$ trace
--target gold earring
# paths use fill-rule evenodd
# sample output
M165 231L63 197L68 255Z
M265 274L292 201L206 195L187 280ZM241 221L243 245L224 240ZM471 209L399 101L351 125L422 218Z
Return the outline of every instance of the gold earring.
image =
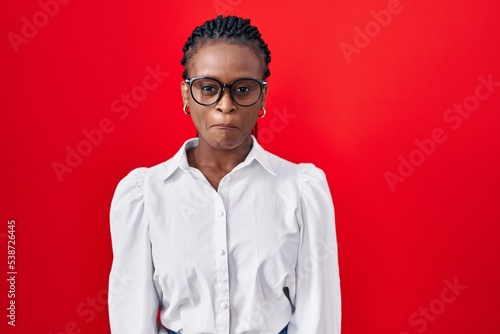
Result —
M265 117L266 113L267 113L265 108L263 107L262 106L263 113L262 114L258 114L258 117L261 118Z
M183 110L184 114L189 115L190 115L190 111L187 111L186 108L188 108L187 105L184 105Z

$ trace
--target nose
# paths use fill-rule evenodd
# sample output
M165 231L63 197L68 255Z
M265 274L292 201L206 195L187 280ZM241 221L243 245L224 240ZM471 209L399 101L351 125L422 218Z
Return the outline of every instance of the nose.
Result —
M219 112L230 113L236 110L238 108L237 107L232 98L229 89L224 89L222 93L222 95L219 101L216 105L216 108Z

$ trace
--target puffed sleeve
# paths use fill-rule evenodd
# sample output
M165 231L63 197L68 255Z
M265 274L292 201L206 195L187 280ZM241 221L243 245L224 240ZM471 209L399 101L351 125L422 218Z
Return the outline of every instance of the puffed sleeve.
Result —
M341 326L341 307L340 286L337 245L334 218L334 210L332 200L324 172L320 169L311 164L299 164L301 183L301 213L299 218L300 234L299 251L296 269L295 297L292 301L294 309L288 329L288 334L303 334L307 333L324 334L339 334Z
M110 214L110 223L113 254L113 261L110 275L108 304L111 329L112 334L158 334L157 318L159 303L153 280L153 266L148 221L145 211L144 194L144 179L147 171L146 167L134 170L118 183L111 205Z

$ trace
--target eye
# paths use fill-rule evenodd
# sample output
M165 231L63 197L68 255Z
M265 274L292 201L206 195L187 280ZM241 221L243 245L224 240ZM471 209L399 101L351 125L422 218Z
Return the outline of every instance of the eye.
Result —
M201 90L203 94L211 95L219 93L218 92L218 88L216 86L212 85L206 85L208 84L201 86Z
M240 95L245 95L250 93L251 89L250 87L246 86L239 86L234 89L234 92Z

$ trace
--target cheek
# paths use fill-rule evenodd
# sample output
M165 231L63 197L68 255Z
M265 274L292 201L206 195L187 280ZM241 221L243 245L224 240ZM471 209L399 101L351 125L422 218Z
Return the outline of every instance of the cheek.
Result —
M255 124L258 120L258 116L259 110L248 110L243 116L245 124L246 127L252 129L255 125Z
M250 114L249 112L250 117L254 118L258 118L258 115L261 109L260 107L254 106L250 112Z
M191 109L191 118L194 124L197 128L199 128L203 121L203 119L200 113Z
M209 121L210 114L210 110L203 109L203 107L197 106L193 108L191 108L191 117L192 121L197 129L200 131L206 129L208 121Z

